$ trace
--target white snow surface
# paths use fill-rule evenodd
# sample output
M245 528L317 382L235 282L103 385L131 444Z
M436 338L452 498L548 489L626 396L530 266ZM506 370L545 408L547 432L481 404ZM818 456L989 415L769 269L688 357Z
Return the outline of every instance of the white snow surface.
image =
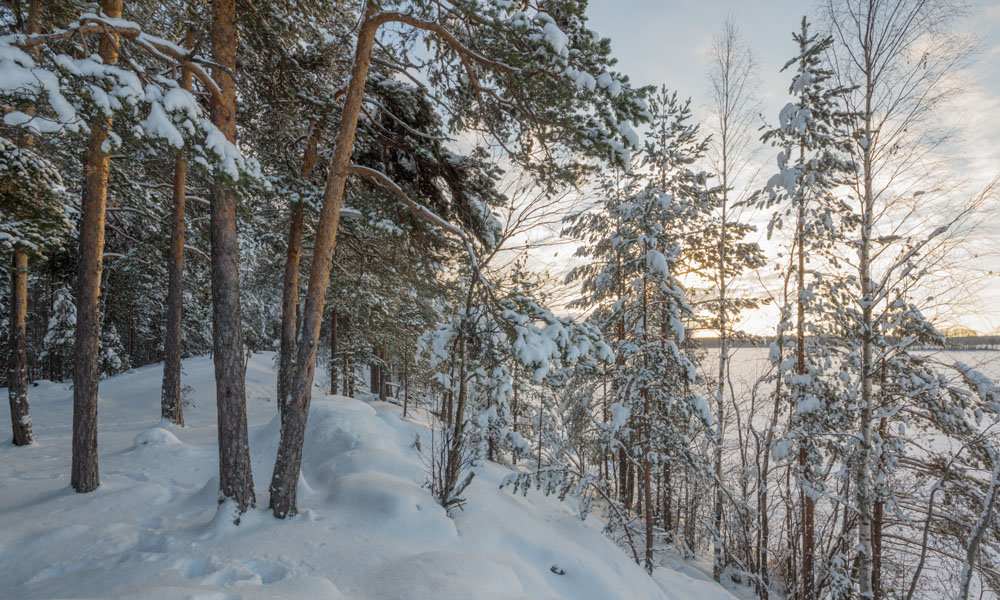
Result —
M205 356L184 361L184 384L192 386L194 406L185 407L186 428L158 420L162 368L154 364L101 382L99 409L100 488L90 494L76 494L68 485L71 439L72 392L68 384L41 382L29 390L37 444L14 448L6 420L0 427L0 598L102 598L229 600L262 598L327 599L667 599L730 600L734 597L696 570L664 565L650 578L602 533L599 519L579 520L573 504L531 492L525 497L498 488L510 468L484 463L466 494L469 504L450 519L424 487L425 463L413 444L417 435L430 447L425 414L403 419L397 405L313 393L299 489L300 516L279 522L266 509L267 487L276 451L279 427L275 412L273 354L254 355L247 368L247 399L252 461L259 507L246 514L238 527L232 524L232 506L217 504L218 462L212 361Z

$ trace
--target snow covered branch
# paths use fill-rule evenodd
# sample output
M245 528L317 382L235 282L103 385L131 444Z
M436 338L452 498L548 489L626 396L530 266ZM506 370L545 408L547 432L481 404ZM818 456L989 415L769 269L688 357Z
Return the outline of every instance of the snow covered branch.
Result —
M195 56L193 52L162 38L145 33L137 23L121 19L115 19L88 13L83 15L66 29L44 34L17 36L14 39L26 47L31 48L73 38L74 36L103 35L116 44L119 37L133 42L153 57L172 66L180 66L190 69L192 73L212 95L218 95L220 91L215 81L204 69L203 64L218 68L219 66Z

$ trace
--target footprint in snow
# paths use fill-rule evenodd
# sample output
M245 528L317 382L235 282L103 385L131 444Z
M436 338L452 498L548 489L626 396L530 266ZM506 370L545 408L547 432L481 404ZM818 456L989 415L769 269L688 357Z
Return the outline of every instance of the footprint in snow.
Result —
M210 558L205 556L194 556L196 557L185 558L178 562L175 566L182 574L185 579L191 579L201 577L215 570L215 566Z

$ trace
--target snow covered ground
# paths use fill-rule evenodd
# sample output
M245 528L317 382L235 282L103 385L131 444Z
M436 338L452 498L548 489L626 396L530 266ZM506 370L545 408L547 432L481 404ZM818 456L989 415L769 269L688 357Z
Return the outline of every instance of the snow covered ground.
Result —
M306 439L298 518L282 522L263 509L278 439L272 354L254 355L247 368L247 404L258 507L234 527L230 507L216 505L218 461L212 361L203 357L184 361L184 384L193 387L183 429L158 423L161 367L145 367L102 382L99 407L100 489L82 496L69 489L72 393L68 385L43 382L29 390L37 444L23 449L11 445L9 423L0 424L0 598L35 599L68 598L180 598L200 600L248 600L254 598L456 600L516 598L729 600L733 597L693 568L660 568L651 579L601 533L598 519L579 520L572 505L539 494L515 495L498 487L508 470L492 463L482 467L466 494L468 505L451 520L422 486L426 478L424 463L413 442L419 434L428 446L428 429L418 419L403 419L396 405L315 394ZM566 572L562 576L552 572L553 565Z

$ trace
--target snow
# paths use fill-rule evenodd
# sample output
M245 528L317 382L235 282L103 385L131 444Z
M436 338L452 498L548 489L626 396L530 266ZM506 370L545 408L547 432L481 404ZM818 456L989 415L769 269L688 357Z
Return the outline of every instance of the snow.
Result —
M618 96L622 91L622 84L608 72L604 72L597 77L597 84L601 89L606 89L611 96L614 97Z
M670 273L667 261L664 255L660 252L656 250L651 250L647 252L645 259L647 267L651 273L658 277L665 279L669 278Z
M403 419L397 405L325 395L316 387L306 437L299 497L300 516L282 522L266 512L267 486L277 447L279 424L275 415L273 353L253 355L247 369L247 396L250 442L258 505L234 527L232 505L217 505L217 465L213 365L207 356L184 361L184 384L193 387L183 429L158 419L161 367L154 364L101 382L99 424L101 486L91 494L77 495L68 486L71 434L72 392L68 384L41 382L29 389L38 444L20 448L11 446L9 424L0 424L0 598L37 598L184 598L246 600L257 598L411 599L588 598L732 600L732 596L682 562L658 569L651 579L601 532L602 523L593 517L581 522L572 500L565 502L533 492L521 497L498 487L512 470L493 463L482 464L466 494L466 507L449 518L424 487L426 462L413 443L418 436L430 447L425 415L411 408L411 419Z
M568 56L568 49L569 37L552 21L547 21L541 30L545 40L551 47L554 52L559 55L564 57Z
M798 74L793 83L791 91L793 95L801 95L806 89L809 86L816 80L811 73L807 71Z
M146 119L141 124L145 131L153 136L165 139L170 145L176 148L182 148L184 145L184 138L170 120L159 102L152 103L150 112Z
M808 394L799 399L797 406L797 412L801 415L813 413L819 411L821 407L821 404L818 398L812 394Z

